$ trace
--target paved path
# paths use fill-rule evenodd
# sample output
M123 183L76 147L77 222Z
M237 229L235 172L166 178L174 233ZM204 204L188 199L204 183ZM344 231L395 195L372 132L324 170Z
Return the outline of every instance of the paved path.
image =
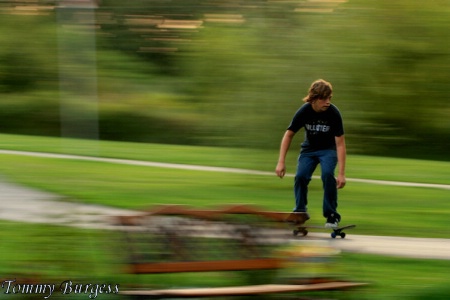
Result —
M333 241L335 246L345 251L364 253L377 254L391 256L395 256L415 258L428 258L450 260L450 239L422 238L391 237L375 236L368 236L354 235L349 232L349 233L345 239L337 239Z
M114 208L103 206L68 202L61 196L37 190L0 180L0 200L1 204L0 215L0 219L12 221L34 223L44 223L89 228L107 229L114 228L111 224L111 217L119 215L138 214L134 211Z
M23 222L56 224L86 228L97 228L110 229L114 228L111 224L111 217L116 215L135 214L139 212L102 206L76 203L68 201L61 196L33 189L8 182L0 177L0 198L1 204L0 219ZM368 236L355 235L350 232L345 239L339 239L331 240L328 234L311 232L307 238L326 238L335 246L345 251L409 257L419 258L450 259L450 239L438 239ZM270 175L263 172L248 170L194 166L113 159L41 153L9 151L0 150L0 154L28 155L33 156L72 159L93 160L114 163L130 164L155 167L192 169L206 171L244 173L251 174ZM417 184L416 186L424 186L436 188L450 189L448 185ZM413 183L389 182L388 183L401 185ZM372 184L385 184L381 181L373 181Z

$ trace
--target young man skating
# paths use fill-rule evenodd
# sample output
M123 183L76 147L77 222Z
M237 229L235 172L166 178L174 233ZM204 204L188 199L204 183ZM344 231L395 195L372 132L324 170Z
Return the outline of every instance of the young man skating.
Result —
M278 177L283 178L286 172L285 158L294 136L301 128L305 128L305 139L301 146L295 178L294 190L295 198L295 205L294 212L307 212L308 185L318 164L321 164L321 177L323 184L324 195L323 200L323 216L327 219L325 227L337 227L341 219L340 215L337 211L337 189L343 188L346 183L345 173L346 149L342 117L337 107L331 103L332 95L332 85L326 81L321 79L312 83L307 96L303 99L304 103L295 114L281 141L278 163L275 170ZM338 164L338 174L336 178L334 172Z

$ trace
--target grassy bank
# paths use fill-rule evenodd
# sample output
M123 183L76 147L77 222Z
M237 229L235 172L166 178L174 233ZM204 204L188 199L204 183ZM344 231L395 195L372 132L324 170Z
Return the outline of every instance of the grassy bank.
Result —
M235 203L253 204L269 210L290 211L293 205L292 177L281 180L275 176L184 170L78 160L35 157L16 155L0 155L0 173L9 180L59 194L71 201L100 204L133 209L145 208L157 204L183 204L197 206L213 206ZM340 191L340 209L344 222L357 224L359 234L434 237L448 237L447 218L450 212L449 190L441 189L380 185L350 181L346 188ZM276 153L269 151L257 151L236 149L175 146L127 143L103 142L15 136L3 135L1 148L18 150L76 154L152 161L254 169L263 171L272 170L276 161ZM347 177L450 184L450 163L440 162L372 157L349 156ZM317 179L311 182L309 210L315 223L322 223L321 210L322 194L321 181ZM295 159L291 166L291 172L295 167Z

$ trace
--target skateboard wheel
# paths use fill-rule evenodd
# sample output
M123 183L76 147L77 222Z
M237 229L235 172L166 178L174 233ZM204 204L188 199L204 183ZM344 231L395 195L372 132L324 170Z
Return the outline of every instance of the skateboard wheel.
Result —
M337 236L335 232L331 233L331 236L333 239L337 237L335 236Z
M302 230L297 229L293 230L293 235L296 236L300 233L303 235L301 236L305 236L309 233L308 232L307 230Z
M345 238L346 234L343 232L340 234L341 238Z

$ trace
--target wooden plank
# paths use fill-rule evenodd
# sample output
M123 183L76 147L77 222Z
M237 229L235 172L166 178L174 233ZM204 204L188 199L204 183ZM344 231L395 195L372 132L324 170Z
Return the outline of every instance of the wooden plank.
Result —
M279 222L290 222L298 224L302 224L306 222L309 218L309 217L307 213L297 212L298 213L290 212L281 212L265 211L261 211L259 214L264 217L271 220Z
M144 212L143 214L134 216L121 216L117 217L121 225L139 225L138 221L145 217L158 216L181 216L190 217L207 220L217 220L224 219L232 215L245 215L262 217L268 220L280 222L286 222L293 221L297 223L304 223L309 218L307 213L280 212L259 210L258 207L247 205L236 205L224 207L220 209L196 209L181 205L161 205L163 206L158 206Z
M237 296L253 295L264 294L285 293L315 291L336 290L360 287L367 285L366 283L350 282L328 282L323 283L300 285L293 285L273 284L246 286L223 287L205 288L173 289L157 290L144 290L122 291L119 294L131 296L149 296L161 298L176 297L214 297Z
M186 272L201 272L224 271L254 270L269 269L276 269L282 267L282 260L274 258L262 258L260 259L232 260L206 261L184 262L145 263L141 263L131 264L129 272L133 274L165 273Z

